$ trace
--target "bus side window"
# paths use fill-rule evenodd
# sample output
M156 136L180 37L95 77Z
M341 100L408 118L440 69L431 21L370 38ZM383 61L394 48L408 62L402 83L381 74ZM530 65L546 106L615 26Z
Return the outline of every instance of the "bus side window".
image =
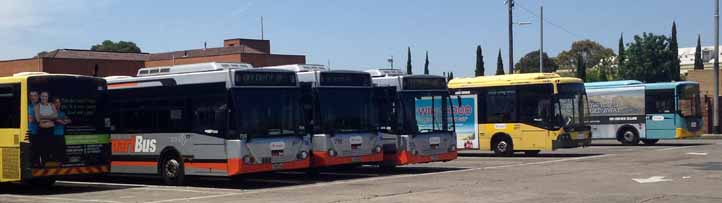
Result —
M9 85L0 85L0 115L4 115L0 121L0 128L20 128L20 122L20 85L18 84L13 84Z
M512 88L490 88L487 93L486 102L486 117L488 123L513 123L517 121L517 93L516 89Z
M225 96L200 96L192 99L192 108L191 112L193 116L192 123L192 128L193 132L219 137L223 137L227 120L227 112L228 108L225 104L226 98Z

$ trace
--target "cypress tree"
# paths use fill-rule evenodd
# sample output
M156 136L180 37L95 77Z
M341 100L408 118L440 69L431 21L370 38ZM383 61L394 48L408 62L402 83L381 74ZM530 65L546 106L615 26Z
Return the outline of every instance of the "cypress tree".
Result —
M677 35L676 22L673 21L671 39L669 46L671 53L670 51L672 66L671 78L676 81L680 81L681 80L680 75L680 64L678 50Z
M581 79L584 80L585 80L586 76L586 63L584 57L581 55L583 54L578 54L577 57L576 61L577 61L576 77Z
M496 75L504 75L505 73L504 74L503 60L501 55L501 51L500 49L498 54L497 61L497 66Z
M448 81L452 80L454 78L453 73L454 72L449 72L447 80Z
M612 74L616 75L616 77L620 77L620 75L618 75L619 71L619 70L624 68L624 62L626 58L625 53L625 48L623 38L623 33L620 35L618 47L617 64L616 72Z
M428 51L426 51L425 61L424 68L424 73L425 75L429 75L429 69L428 65L429 67Z
M476 63L475 76L484 76L485 68L484 69L484 64L482 52L480 45L478 45L476 51Z
M704 69L704 65L703 61L701 57L701 51L702 53L701 46L701 42L700 35L698 35L697 45L696 48L694 58L695 56L694 69L697 70L702 70Z
M412 71L411 58L411 54L410 47L407 47L407 63L406 67L407 71L406 71L409 75L413 74Z

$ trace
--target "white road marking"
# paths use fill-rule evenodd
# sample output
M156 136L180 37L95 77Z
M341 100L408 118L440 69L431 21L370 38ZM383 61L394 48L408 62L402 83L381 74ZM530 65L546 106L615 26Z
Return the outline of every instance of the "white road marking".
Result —
M259 193L283 191L301 189L320 187L347 184L387 180L415 177L417 177L446 174L450 174L475 171L484 170L504 168L543 164L564 162L569 161L576 161L580 160L600 158L612 156L612 154L607 154L603 155L599 155L585 157L569 158L537 162L505 165L476 168L470 168L458 170L437 172L432 173L412 174L389 176L375 177L359 179L318 183L277 188L259 189L246 192L241 192L224 194L184 198L172 199L150 202L148 203L157 203L168 202L185 201L205 199L210 199L214 198L241 195L259 194Z
M704 156L708 155L708 153L692 152L690 152L685 154L690 155Z
M238 192L240 189L228 189L218 188L196 187L189 187L167 186L156 185L140 184L132 184L116 183L94 182L88 182L66 181L58 181L58 183L69 184L85 185L104 186L116 186L131 187L127 189L144 190L149 190L170 191L185 192L208 193L216 194L225 193L220 191L233 192ZM214 191L208 191L212 189Z
M663 182L672 181L672 179L665 179L664 180L665 176L654 176L644 179L631 179L637 182L642 184L646 183L650 183Z
M653 150L656 151L664 151L673 150L682 149L686 148L697 147L696 145L691 145L693 146L687 146L677 147L665 148Z
M71 202L94 202L113 203L120 203L116 201L104 200L84 199L66 198L54 197L38 196L20 195L2 194L4 195L0 195L0 197L9 197L23 199L27 199L48 200L62 201Z

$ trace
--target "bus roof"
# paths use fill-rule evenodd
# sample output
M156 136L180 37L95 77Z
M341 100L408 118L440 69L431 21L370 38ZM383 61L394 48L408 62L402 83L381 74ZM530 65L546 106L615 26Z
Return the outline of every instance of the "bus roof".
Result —
M175 74L188 73L208 71L223 70L228 69L249 69L254 67L250 64L244 63L227 63L210 62L206 63L202 63L188 64L169 66L156 67L140 68L137 73L138 77L158 75L164 75Z
M598 88L607 87L620 86L635 85L642 84L642 82L641 81L633 80L620 80L619 81L615 81L595 82L591 82L585 83L585 87L590 88Z
M416 79L427 80L432 79L441 80L446 81L446 77L435 75L399 75L395 76L387 75L386 76L374 77L372 79L373 84L380 87L390 86L391 87L396 87L397 91L403 90L409 87L403 84L409 80L407 79ZM428 91L439 91L437 90L447 91L447 86L445 81L444 84L444 88L431 88L429 87L422 89Z
M448 84L449 89L450 88L484 87L503 86L508 86L530 84L540 84L556 82L559 83L584 83L581 79L570 77L562 77L555 73L525 73L523 74L500 75L496 76L482 76L470 78L464 78L452 79Z
M672 89L677 87L677 86L686 84L699 85L699 83L698 82L690 81L678 81L674 82L666 82L652 83L648 83L644 84L647 89Z

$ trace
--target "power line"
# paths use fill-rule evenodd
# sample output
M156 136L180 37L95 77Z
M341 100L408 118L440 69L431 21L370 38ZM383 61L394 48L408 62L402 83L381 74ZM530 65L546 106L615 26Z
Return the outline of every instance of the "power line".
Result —
M569 30L564 27L549 20L548 17L546 18L544 18L543 21L575 37L580 38L584 38L584 37ZM522 5L517 2L515 2L515 5L521 8L528 13L538 18L541 17L535 13L531 10Z

